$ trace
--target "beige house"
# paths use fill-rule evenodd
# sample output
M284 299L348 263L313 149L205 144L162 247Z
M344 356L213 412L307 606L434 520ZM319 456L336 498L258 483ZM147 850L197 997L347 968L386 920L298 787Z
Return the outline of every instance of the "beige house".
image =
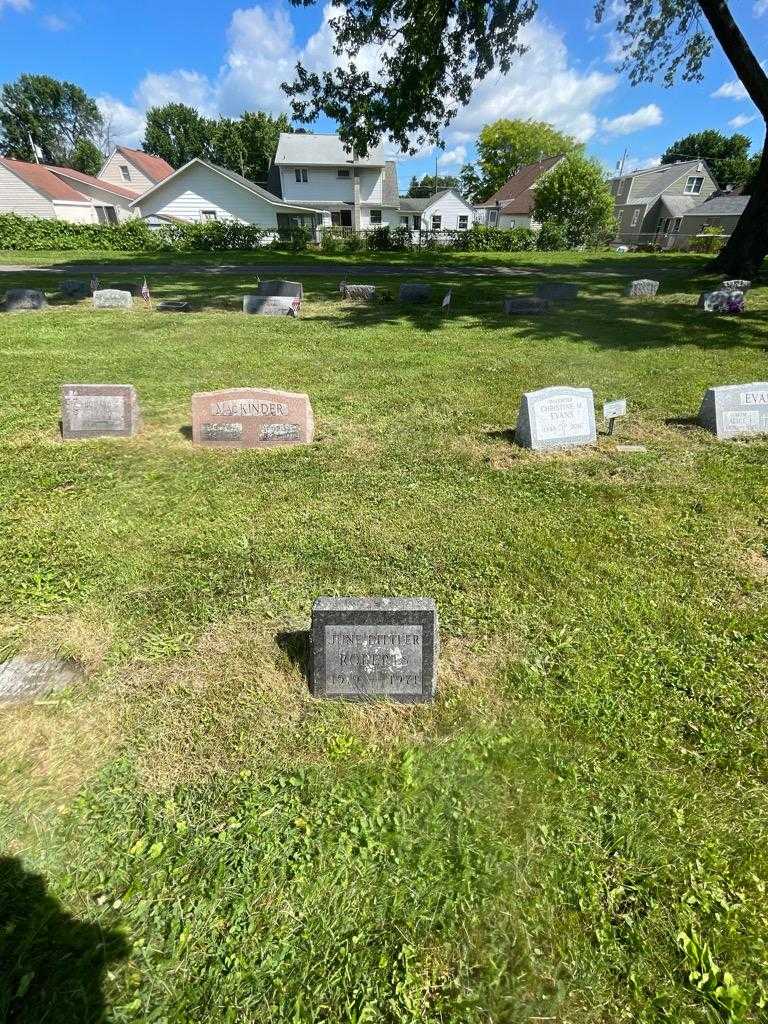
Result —
M7 158L0 158L0 212L87 224L114 223L132 216L131 204L137 197L137 192L70 169L39 164Z
M688 160L637 171L611 179L609 183L614 199L614 209L617 220L616 241L625 244L638 244L656 241L669 249L684 244L685 240L682 230L683 218L717 190L719 186L704 160Z
M137 194L143 193L174 173L174 169L162 158L137 150L118 145L107 159L97 176L99 179L130 190Z
M509 178L501 188L482 203L476 204L475 208L477 222L489 227L508 228L522 227L529 228L538 227L533 216L535 201L535 189L539 181L560 163L562 156L553 156L521 167L516 174Z

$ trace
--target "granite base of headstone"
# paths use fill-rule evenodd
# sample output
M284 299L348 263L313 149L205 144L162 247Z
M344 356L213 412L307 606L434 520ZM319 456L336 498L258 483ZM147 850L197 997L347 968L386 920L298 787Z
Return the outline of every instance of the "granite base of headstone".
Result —
M164 300L157 303L154 310L161 312L187 312L191 311L191 305L188 301L180 300Z
M10 289L5 293L4 304L5 312L27 311L44 309L47 305L47 301L43 292L35 289Z
M628 284L625 291L625 295L629 297L655 297L660 286L660 282L649 279L639 279L633 281Z
M416 282L401 284L399 290L399 301L405 303L421 303L428 302L431 298L432 290L429 284Z
M377 293L375 285L355 284L342 283L339 288L342 297L349 300L358 301L371 302L375 301Z
M571 283L553 282L543 282L536 286L535 293L537 297L553 302L563 302L572 301L577 298L579 290L579 286Z
M86 439L101 437L132 437L141 430L141 417L137 393L133 385L105 384L66 384L61 386L61 421L62 437L66 440Z
M72 279L66 279L61 282L59 290L60 294L66 298L77 300L83 299L91 296L91 288L89 282Z
M432 702L435 696L439 642L439 624L435 602L428 598L355 598L321 597L313 603L311 635L311 687L313 696L358 701L385 699L405 703Z
M266 280L258 282L257 291L257 295L266 296L296 298L303 300L304 296L302 283L284 280Z
M133 296L129 291L112 289L100 289L93 292L93 309L132 309L133 305Z
M706 390L699 412L699 423L721 439L768 434L768 381L713 387Z
M733 290L720 289L701 293L698 302L698 308L707 312L726 313L730 312L734 305L743 304L744 294L742 290Z
M562 386L554 386L523 394L521 401L515 433L515 442L522 447L542 451L572 448L596 443L597 436L593 393L591 389Z
M533 296L509 296L504 299L503 309L505 314L510 315L524 315L528 314L535 315L546 313L551 308L551 304L548 300Z
M314 417L309 398L306 394L270 389L248 388L236 388L227 390L199 393L192 395L192 418L193 440L196 444L211 447L236 448L268 448L312 443L314 433Z
M728 291L737 291L746 292L752 287L752 283L750 280L742 279L730 279L722 281L721 288Z
M0 703L20 701L31 699L72 686L84 678L84 672L77 662L67 659L36 659L25 656L17 656L0 663Z
M289 316L294 317L298 316L301 300L297 297L269 296L257 294L245 294L243 298L243 313L260 316Z

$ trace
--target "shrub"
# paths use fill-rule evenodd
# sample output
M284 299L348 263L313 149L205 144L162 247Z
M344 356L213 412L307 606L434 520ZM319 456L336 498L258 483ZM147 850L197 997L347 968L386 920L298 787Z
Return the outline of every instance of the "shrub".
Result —
M475 225L470 230L453 232L453 247L460 251L503 251L508 252L529 251L535 249L536 233L529 228L522 227L505 229Z
M541 251L561 251L569 249L567 231L564 226L553 221L550 221L543 224L539 232L537 239L537 248Z
M349 253L356 253L365 251L366 247L366 238L364 234L357 232L353 232L345 237L344 244L345 251Z
M369 233L367 241L369 249L382 251L386 251L391 249L390 225L380 225L373 228Z
M303 227L295 227L291 229L291 251L298 252L306 251L308 244L312 238L312 234L308 228Z
M41 218L21 216L12 213L0 214L0 248L11 250L72 250L83 249L128 251L160 248L159 243L144 221L136 219L127 220L115 225L79 224Z
M712 254L717 253L725 243L724 230L721 226L713 226L704 227L699 235L691 239L689 247L690 252Z
M342 239L337 230L332 227L322 229L320 239L320 248L324 253L334 254L340 251L342 244Z

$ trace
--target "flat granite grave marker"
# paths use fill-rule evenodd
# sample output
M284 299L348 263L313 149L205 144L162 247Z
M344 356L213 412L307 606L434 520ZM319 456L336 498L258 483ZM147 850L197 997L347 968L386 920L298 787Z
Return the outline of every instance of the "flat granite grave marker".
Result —
M706 390L699 412L699 423L714 433L721 439L768 434L768 382L752 382L750 383L713 387Z
M536 315L545 313L551 308L551 304L548 300L533 296L507 296L504 300L503 310L508 315L529 314Z
M257 294L263 296L297 298L303 301L303 283L284 280L266 280L259 282L257 289Z
M141 418L137 394L134 386L109 384L63 384L60 389L61 401L61 419L62 435L64 439L83 439L107 436L120 437L133 437L141 428Z
M562 386L554 386L526 393L522 396L515 433L515 442L521 446L535 450L554 450L592 444L597 440L593 393L591 389Z
M191 311L191 305L188 301L182 300L163 300L155 306L155 311L166 312L187 312Z
M399 290L399 301L407 303L416 303L429 301L431 297L431 285L417 282L413 283L401 284Z
M314 416L308 395L304 394L265 388L249 388L245 387L193 394L192 400L193 443L213 447L242 448L264 448L312 443L314 433Z
M625 294L628 297L655 297L660 286L660 282L650 279L639 279L631 281L626 287Z
M34 289L10 289L6 291L4 301L4 308L6 312L37 310L47 307L47 302L44 294L42 291Z
M0 703L29 699L73 685L84 677L82 669L76 662L66 659L36 659L25 656L19 656L0 663Z
M311 687L313 696L362 701L383 698L405 703L430 702L434 700L439 649L439 625L435 602L428 598L352 598L320 597L313 603L311 637Z
M551 282L544 282L537 285L535 292L538 297L547 300L555 302L566 301L572 301L577 298L579 290L579 286L573 283Z
M246 294L243 298L243 312L247 314L266 316L297 316L299 312L301 299L297 297L281 296L273 296L257 294Z
M133 306L133 296L129 291L112 289L100 289L93 292L93 305L94 309L131 309Z

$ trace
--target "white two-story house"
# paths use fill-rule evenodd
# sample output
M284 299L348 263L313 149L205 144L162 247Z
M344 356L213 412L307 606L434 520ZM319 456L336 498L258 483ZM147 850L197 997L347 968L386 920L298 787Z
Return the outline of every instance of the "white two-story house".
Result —
M397 226L400 222L400 203L395 161L385 159L383 144L373 148L363 157L346 150L338 135L293 133L281 133L276 154L269 172L267 188L286 203L295 206L306 207L308 211L322 211L322 225L367 230L382 225ZM290 223L280 224L281 228L291 226L298 218L290 216Z

